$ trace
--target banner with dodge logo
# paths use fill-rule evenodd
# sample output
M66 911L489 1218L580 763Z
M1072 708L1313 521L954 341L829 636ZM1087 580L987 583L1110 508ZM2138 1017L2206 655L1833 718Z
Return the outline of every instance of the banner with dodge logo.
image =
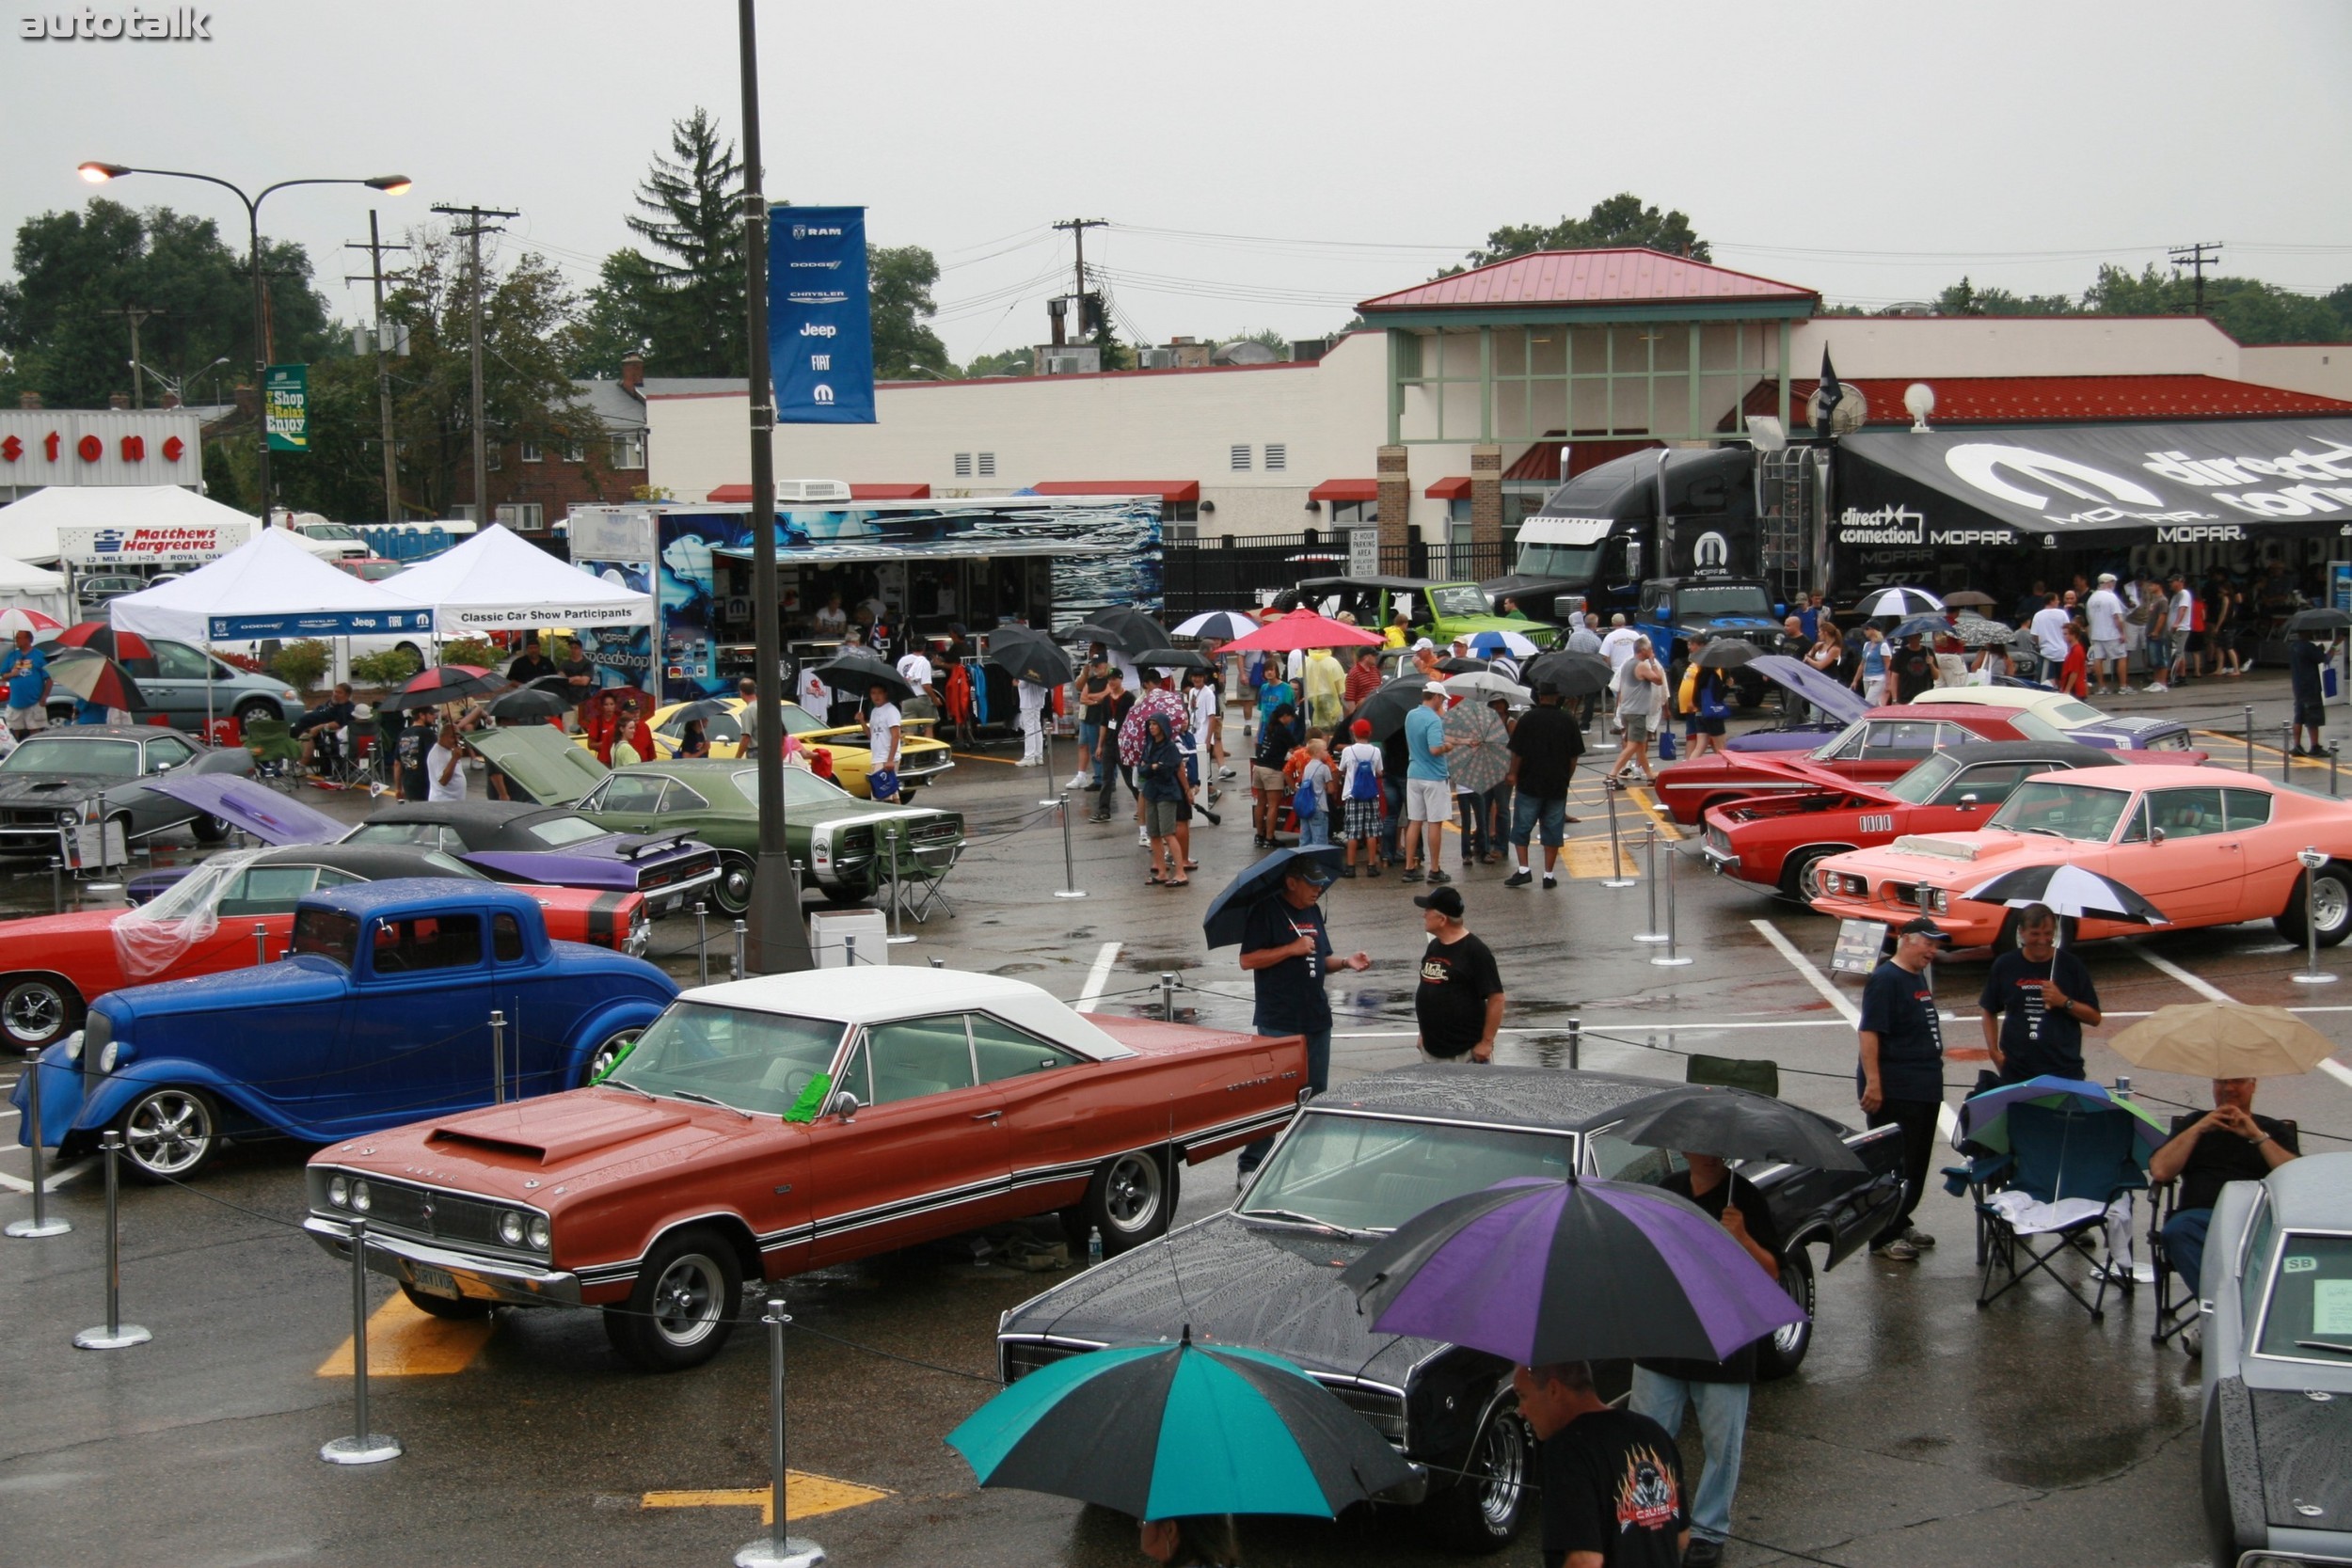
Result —
M771 371L779 423L870 423L876 421L873 360L864 207L787 207L771 210L769 288Z

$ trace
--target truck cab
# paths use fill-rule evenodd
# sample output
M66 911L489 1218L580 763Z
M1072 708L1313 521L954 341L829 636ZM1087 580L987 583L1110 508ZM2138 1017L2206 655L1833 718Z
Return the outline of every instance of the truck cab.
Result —
M1669 667L1678 666L1688 657L1693 639L1745 641L1764 654L1788 652L1781 617L1777 615L1767 586L1760 578L1742 577L1655 578L1641 584L1633 624ZM1735 670L1730 673L1740 705L1752 707L1762 699L1764 682L1745 670Z

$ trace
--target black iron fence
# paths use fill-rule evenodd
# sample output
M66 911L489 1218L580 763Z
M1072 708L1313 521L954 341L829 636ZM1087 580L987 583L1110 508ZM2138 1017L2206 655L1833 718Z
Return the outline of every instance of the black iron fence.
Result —
M1213 610L1248 609L1306 578L1349 575L1351 559L1346 534L1310 529L1288 534L1219 537L1163 544L1163 572L1166 612L1172 621ZM1481 580L1501 577L1508 571L1509 547L1502 541L1480 544L1424 541L1415 528L1405 544L1382 548L1377 575L1449 580Z

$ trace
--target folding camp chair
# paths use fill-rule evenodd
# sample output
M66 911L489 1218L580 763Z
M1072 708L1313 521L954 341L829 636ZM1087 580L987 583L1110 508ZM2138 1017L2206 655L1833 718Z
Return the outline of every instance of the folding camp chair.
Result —
M300 758L300 744L292 737L290 726L282 720L254 718L243 727L243 746L254 758L256 775L275 787L289 788L294 784L294 768Z
M2200 1291L2196 1283L2183 1277L2173 1264L2162 1230L2177 1210L2179 1184L2177 1180L2157 1184L2151 1191L2147 1241L2154 1276L2154 1314L2150 1342L2161 1346L2178 1336L2199 1318ZM2279 1141L2290 1153L2299 1154L2299 1132L2295 1122L2282 1122ZM2174 1117L2171 1130L2175 1136L2200 1118L2201 1113L2191 1112Z
M904 825L887 822L879 826L878 865L891 885L890 897L894 905L923 925L935 911L953 918L957 912L946 891L946 882L960 859L960 845L954 841L929 843L903 840L887 830Z
M2099 1269L2097 1293L2090 1298L2051 1265L2060 1257L2075 1252L2096 1266L2096 1243L2106 1226L2107 1205L2124 1193L2144 1190L2147 1183L2135 1153L2134 1118L2123 1109L2058 1108L2020 1103L2007 1110L2010 1166L2004 1186L1979 1197L1976 1208L1984 1229L1984 1259L1978 1307L1984 1307L2038 1270L2055 1279L2096 1321L2102 1320L2111 1271ZM2021 1192L2046 1205L2064 1199L2088 1199L2099 1206L2083 1216L2043 1228L2021 1229L1996 1201L2004 1192ZM2008 1276L1996 1290L1993 1284L1996 1269Z

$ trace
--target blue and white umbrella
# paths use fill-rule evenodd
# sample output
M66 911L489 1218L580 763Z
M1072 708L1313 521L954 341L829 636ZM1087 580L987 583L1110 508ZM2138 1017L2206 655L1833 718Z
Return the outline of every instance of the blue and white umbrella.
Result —
M1470 641L1470 650L1481 657L1491 657L1499 654L1507 654L1518 657L1531 657L1538 651L1537 644L1529 638L1514 631L1492 629L1477 633Z
M1931 612L1940 612L1946 608L1938 596L1920 588L1894 587L1882 590L1864 598L1858 608L1858 613L1867 618L1888 616L1901 617Z

